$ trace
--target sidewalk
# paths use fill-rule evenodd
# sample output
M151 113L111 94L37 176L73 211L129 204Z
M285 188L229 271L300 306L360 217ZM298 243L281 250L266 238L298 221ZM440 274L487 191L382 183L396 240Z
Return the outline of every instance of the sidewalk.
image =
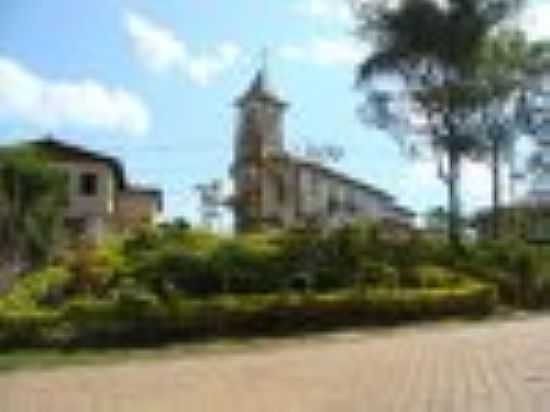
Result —
M499 412L550 411L550 317L538 317L532 319L460 325L407 328L390 333L342 334L341 338L284 345L237 353L220 353L150 361L135 361L122 365L67 368L53 371L24 371L0 376L0 411L5 412L143 411L228 412L356 411L381 412L393 411L414 412L440 411L445 412Z

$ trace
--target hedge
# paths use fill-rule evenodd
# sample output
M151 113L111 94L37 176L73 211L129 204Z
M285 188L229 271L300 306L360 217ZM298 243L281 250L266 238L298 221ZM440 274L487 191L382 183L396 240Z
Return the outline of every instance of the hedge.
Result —
M419 289L373 290L360 294L356 291L344 291L331 294L226 296L205 300L182 299L176 296L161 303L155 296L141 296L137 299L100 300L82 299L70 302L58 311L38 312L5 311L0 314L0 343L1 347L66 346L127 346L156 345L161 343L220 337L235 337L269 335L285 335L311 331L321 331L347 327L356 327L372 325L392 325L409 321L432 320L451 316L480 317L489 314L497 304L497 293L495 287L476 283L457 289Z

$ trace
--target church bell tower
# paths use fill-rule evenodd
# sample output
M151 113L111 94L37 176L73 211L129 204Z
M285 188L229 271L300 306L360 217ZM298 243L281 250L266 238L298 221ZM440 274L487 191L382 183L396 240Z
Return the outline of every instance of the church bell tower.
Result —
M277 97L269 88L267 82L267 71L265 67L258 71L247 91L236 101L237 113L237 126L234 144L234 158L232 170L235 194L235 227L237 232L256 230L262 227L265 216L265 199L263 192L266 180L266 166L270 158L284 155L284 114L288 104Z

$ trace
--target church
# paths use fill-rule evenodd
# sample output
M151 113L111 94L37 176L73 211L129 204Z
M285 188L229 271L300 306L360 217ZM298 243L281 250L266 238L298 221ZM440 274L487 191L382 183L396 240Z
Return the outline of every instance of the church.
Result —
M235 101L238 112L234 143L234 157L230 172L234 186L234 194L230 202L234 212L235 229L237 233L264 229L302 227L313 225L328 229L339 227L358 219L368 219L396 224L400 226L413 226L415 218L415 213L396 203L394 197L379 188L346 175L316 161L289 153L285 148L284 117L289 105L268 88L265 69L260 69L246 92Z

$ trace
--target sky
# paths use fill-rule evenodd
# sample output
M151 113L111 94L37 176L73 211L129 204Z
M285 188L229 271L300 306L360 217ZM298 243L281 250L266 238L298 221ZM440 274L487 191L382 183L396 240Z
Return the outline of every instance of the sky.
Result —
M233 102L245 90L267 55L270 86L291 105L286 117L285 139L288 150L303 154L308 146L338 145L344 150L344 157L330 166L380 187L394 195L400 203L421 213L434 206L446 204L445 187L437 178L435 162L408 160L388 135L362 124L356 112L364 96L354 86L355 65L368 54L369 46L357 43L353 36L353 20L346 0L39 0L0 0L0 144L12 143L52 133L59 138L119 157L124 162L130 182L158 187L164 191L167 217L184 216L197 223L199 203L195 185L223 178L226 190L230 190L228 169L231 162L236 114ZM488 165L467 163L463 171L463 199L467 210L489 204L490 193ZM534 0L520 20L532 38L550 37L550 25L545 24L544 16L550 16L550 0Z

